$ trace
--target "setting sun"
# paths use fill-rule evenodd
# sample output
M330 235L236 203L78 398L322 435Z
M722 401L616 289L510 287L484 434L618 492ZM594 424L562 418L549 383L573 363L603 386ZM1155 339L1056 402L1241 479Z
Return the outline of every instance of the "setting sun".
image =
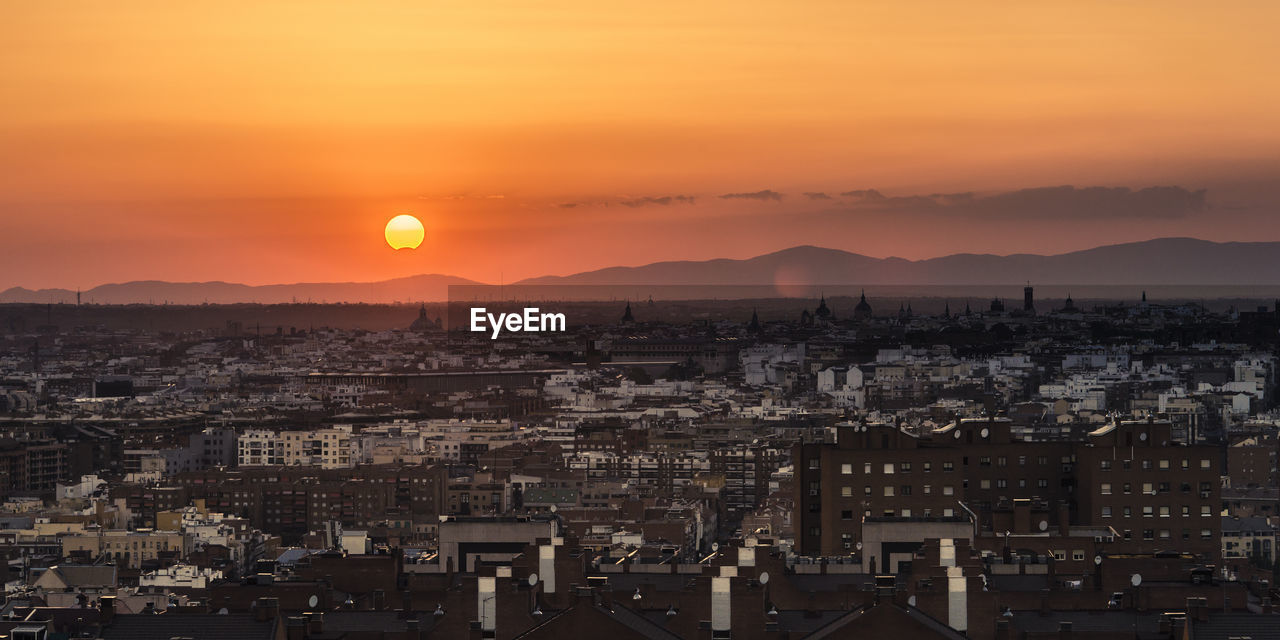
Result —
M421 222L414 216L404 214L393 217L387 224L385 230L385 237L388 244L395 249L415 249L421 244L424 238L424 228Z

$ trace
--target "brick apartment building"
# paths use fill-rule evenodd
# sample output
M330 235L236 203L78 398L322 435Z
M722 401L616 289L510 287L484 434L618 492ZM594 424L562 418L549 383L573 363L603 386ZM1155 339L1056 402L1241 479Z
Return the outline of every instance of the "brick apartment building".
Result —
M795 447L796 549L800 554L816 556L851 555L860 548L865 520L914 522L972 517L979 533L992 534L999 506L1016 499L1050 506L1037 526L1042 532L1068 525L1114 528L1116 534L1113 553L1178 551L1216 560L1220 554L1219 490L1220 454L1216 445L1189 445L1171 440L1171 428L1168 422L1124 422L1097 429L1078 441L1029 442L1012 437L1008 419L966 419L918 438L891 425L837 426L836 442L800 444Z

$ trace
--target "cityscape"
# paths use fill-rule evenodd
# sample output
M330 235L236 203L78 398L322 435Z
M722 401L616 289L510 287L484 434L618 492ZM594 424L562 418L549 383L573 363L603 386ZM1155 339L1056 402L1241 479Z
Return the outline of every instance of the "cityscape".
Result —
M876 636L902 629L931 638L1182 637L1181 632L1266 629L1274 591L1277 485L1276 347L1280 306L1212 311L1191 301L1039 299L1028 285L1021 300L944 301L941 312L912 311L939 301L851 297L754 301L769 312L691 322L655 322L659 301L593 303L596 321L554 333L487 334L445 329L426 305L389 307L402 326L390 328L264 326L233 321L208 330L154 330L77 322L92 307L10 305L3 343L0 547L9 559L2 627L11 637L496 638L615 635L642 638L772 638ZM694 307L739 309L743 302L700 301Z
M0 5L0 640L1280 640L1280 82L1280 1L914 0L538 0L273 0L258 2L60 0Z

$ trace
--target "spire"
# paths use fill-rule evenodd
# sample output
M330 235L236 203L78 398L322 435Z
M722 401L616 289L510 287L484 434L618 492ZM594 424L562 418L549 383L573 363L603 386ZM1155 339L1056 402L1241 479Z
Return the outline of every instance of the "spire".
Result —
M625 308L623 318L622 316L621 322L625 324L634 322L634 317L633 317L630 303L628 301Z

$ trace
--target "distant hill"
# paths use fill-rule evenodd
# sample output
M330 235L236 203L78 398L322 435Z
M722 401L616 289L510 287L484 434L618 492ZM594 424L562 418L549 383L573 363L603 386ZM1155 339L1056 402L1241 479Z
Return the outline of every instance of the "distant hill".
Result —
M668 284L679 285L835 284L852 285L986 285L1032 283L1038 284L1119 285L1280 285L1280 242L1218 243L1188 238L1166 238L1097 248L1056 255L1017 254L1004 256L985 254L960 254L915 261L892 257L881 259L835 249L800 246L748 259L662 262L636 267L615 267L565 276L532 277L517 284L538 285Z
M1014 285L1029 282L1039 285L1138 285L1149 286L1280 285L1280 242L1242 242L1220 243L1188 238L1166 238L1097 248L1056 255L1015 254L1011 255L961 254L915 261L898 258L875 258L835 249L801 246L742 260L726 259L662 262L633 267L614 267L565 276L547 276L523 280L515 285L757 285L790 284L866 286L895 285ZM103 304L157 303L196 304L319 302L351 302L384 303L448 299L448 286L484 284L453 276L430 274L369 283L304 283L254 286L222 282L175 283L160 281L142 281L104 285L82 292L82 301ZM0 292L0 303L75 303L75 292L64 289L31 290L17 287Z
M162 303L188 305L201 304L320 302L351 302L384 303L447 299L449 285L473 285L477 282L453 276L430 274L366 283L303 283L254 286L222 282L188 282L140 281L103 285L81 292L82 302L101 304ZM0 302L15 303L75 303L77 292L64 289L49 289L33 290L16 287L0 292Z

